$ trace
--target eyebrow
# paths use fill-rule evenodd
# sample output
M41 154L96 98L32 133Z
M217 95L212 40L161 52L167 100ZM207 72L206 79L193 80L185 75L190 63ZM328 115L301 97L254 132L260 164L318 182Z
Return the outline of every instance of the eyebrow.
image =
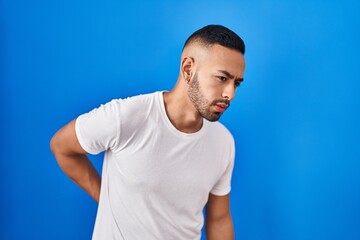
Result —
M233 78L231 79L235 78L234 76L227 71L225 70L217 70L227 76L229 78ZM237 78L236 77L235 81L240 81L241 82L245 79L241 78Z

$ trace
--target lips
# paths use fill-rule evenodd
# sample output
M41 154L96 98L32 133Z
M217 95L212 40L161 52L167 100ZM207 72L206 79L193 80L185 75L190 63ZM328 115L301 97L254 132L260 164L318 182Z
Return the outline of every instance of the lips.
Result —
M223 103L218 103L214 105L217 112L223 112L227 109L228 105Z

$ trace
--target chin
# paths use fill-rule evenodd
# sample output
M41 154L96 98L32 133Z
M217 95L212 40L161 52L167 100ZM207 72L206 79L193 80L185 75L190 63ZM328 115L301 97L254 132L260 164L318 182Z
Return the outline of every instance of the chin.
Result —
M219 120L221 116L221 113L215 113L205 116L203 116L205 119L211 122L215 122Z

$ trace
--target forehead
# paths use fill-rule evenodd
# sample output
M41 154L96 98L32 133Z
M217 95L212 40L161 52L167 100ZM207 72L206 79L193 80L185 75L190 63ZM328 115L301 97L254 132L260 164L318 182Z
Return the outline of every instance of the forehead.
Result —
M243 77L245 66L245 62L244 55L236 50L227 48L217 44L210 47L208 47L206 56L203 59L202 63L202 67L208 68L212 70L225 70L236 76Z

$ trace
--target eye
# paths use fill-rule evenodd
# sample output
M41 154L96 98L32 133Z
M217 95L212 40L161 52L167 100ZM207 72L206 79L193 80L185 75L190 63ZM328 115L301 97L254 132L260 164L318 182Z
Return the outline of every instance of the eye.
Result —
M221 81L226 81L228 79L226 77L222 76L218 76L218 79Z
M241 82L240 81L236 81L234 84L236 88L240 86Z

